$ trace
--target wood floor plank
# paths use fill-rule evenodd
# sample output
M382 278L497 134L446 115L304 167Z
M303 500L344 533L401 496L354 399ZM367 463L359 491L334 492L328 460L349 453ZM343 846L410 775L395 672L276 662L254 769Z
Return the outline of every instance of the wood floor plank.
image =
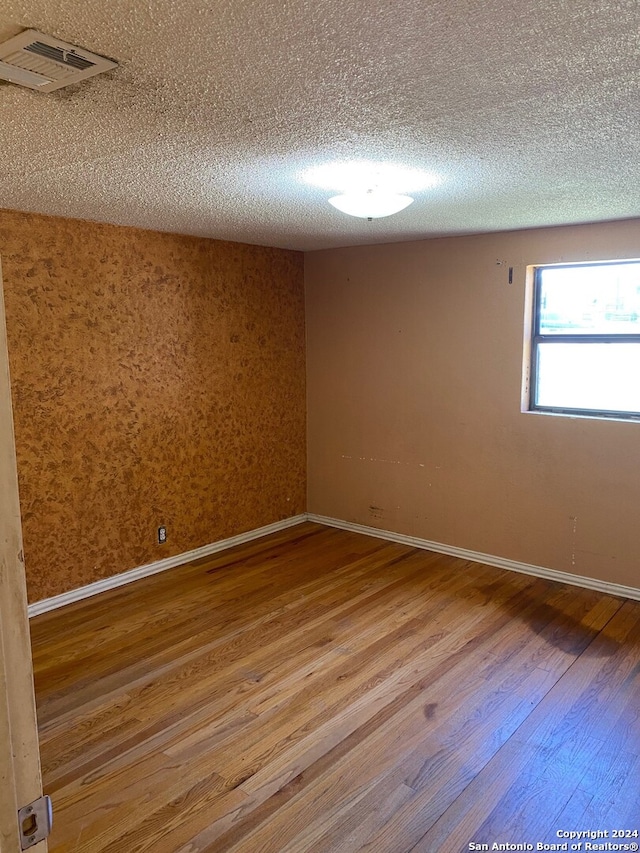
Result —
M507 842L522 843L533 838L536 844L557 827L560 815L579 787L580 782L597 761L602 745L614 730L618 716L616 711L619 694L634 688L627 676L635 671L640 638L640 606L629 602L622 606L582 654L552 688L545 702L536 707L519 729L448 810L428 831L415 849L417 853L435 849L446 840L454 850L466 849L470 839L483 844L499 835ZM624 764L624 753L619 753L615 765L619 770ZM621 789L619 798L626 803L630 797ZM629 742L630 749L638 750L638 743Z
M311 603L298 616L291 612L285 626L280 618L274 622L277 632L269 643L268 626L262 625L263 632L253 637L251 629L244 632L240 646L234 632L231 643L217 646L214 655L195 660L189 659L186 671L181 664L163 673L163 679L145 680L140 689L127 691L130 699L125 709L119 701L108 710L115 713L94 713L81 719L70 734L64 725L57 737L52 739L50 729L43 742L43 759L53 752L56 758L45 762L52 773L61 761L68 763L76 757L85 764L91 757L91 743L95 742L99 751L104 749L112 732L115 739L113 746L122 751L123 743L136 741L142 732L151 735L178 712L181 720L184 705L191 712L204 706L209 712L218 711L213 721L225 710L238 709L238 703L251 704L251 695L259 700L261 692L270 686L269 669L273 669L280 660L289 668L308 654L315 656L328 643L327 630L334 634L336 627L326 616L336 616L337 609L326 610L314 621ZM300 636L299 655L292 659L287 655L291 642ZM353 598L337 608L344 614L354 607ZM380 596L387 598L384 589L374 591L370 589L365 595L375 595L380 603ZM238 668L238 660L247 660L248 667ZM149 721L154 719L154 711L162 717L149 725ZM191 681L191 691L183 689ZM344 641L346 632L341 632L340 639ZM315 629L317 642L313 642Z
M130 681L131 675L126 664L140 668L139 649L144 649L147 660L168 647L170 657L177 650L200 649L200 633L210 631L217 633L237 622L244 627L247 612L272 614L275 605L273 591L276 582L284 589L285 604L305 597L304 591L297 595L297 587L319 570L326 572L331 555L324 552L332 543L323 541L314 543L314 550L302 569L288 553L280 560L277 581L270 570L271 562L275 558L273 549L265 549L263 557L266 564L246 566L235 560L226 572L219 568L215 575L215 595L202 596L214 581L208 577L209 569L205 566L200 567L198 579L202 582L191 588L184 582L178 594L175 579L164 575L155 582L159 589L146 594L146 612L125 608L114 616L115 625L100 624L88 630L82 629L73 636L69 625L63 635L74 639L64 641L63 648L57 640L47 652L52 658L51 664L45 659L40 667L39 643L34 644L34 661L37 665L37 688L48 705L71 679L75 686L74 697L85 682L91 690L104 676L117 675L117 684L124 678ZM378 541L373 545L366 543L359 548L367 556L384 548L384 543ZM232 573L239 567L247 585L245 593L238 592L238 579ZM358 548L354 546L351 558L339 568L344 571L360 556ZM394 552L404 554L410 551L405 547L395 545ZM147 588L152 579L139 582ZM68 655L64 650L71 642L71 650ZM84 679L78 679L78 671L84 672ZM171 635L167 637L166 626L171 627Z
M485 668L477 660L474 672L466 674L463 687L452 698L445 695L444 702L435 703L443 720L430 734L423 725L422 744L428 755L415 775L408 774L404 781L421 795L401 809L372 843L372 849L410 849L423 832L425 822L433 822L526 717L534 705L543 698L559 675L532 666L534 662L541 662L536 646L547 645L538 635L532 635L527 646L520 650L519 660L512 656L508 670L497 668L490 657ZM490 652L503 645L499 638ZM397 731L399 722L397 716L393 721ZM417 746L411 746L414 757ZM372 748L367 744L367 757ZM466 759L460 762L461 752ZM438 694L432 694L430 698L437 698Z
M456 853L475 841L552 841L560 820L565 827L638 821L640 753L640 604L307 522L34 619L32 625L45 787L53 796L56 815L51 853L278 853Z

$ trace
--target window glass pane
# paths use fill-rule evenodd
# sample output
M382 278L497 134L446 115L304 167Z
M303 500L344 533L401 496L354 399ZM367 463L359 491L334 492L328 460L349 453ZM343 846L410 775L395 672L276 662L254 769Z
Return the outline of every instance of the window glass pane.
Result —
M640 263L626 263L589 266L545 268L541 269L541 284L539 294L540 334L640 334Z
M572 343L541 343L538 348L537 405L547 407L589 409L599 411L640 412L640 344Z

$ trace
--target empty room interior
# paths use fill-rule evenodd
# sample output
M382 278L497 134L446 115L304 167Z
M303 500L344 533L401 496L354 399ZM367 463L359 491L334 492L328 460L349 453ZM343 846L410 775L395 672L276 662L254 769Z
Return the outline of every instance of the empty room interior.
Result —
M459 853L471 850L638 850L640 824L640 94L637 3L351 0L345 3L128 0L8 0L0 14L0 510L0 853L411 853Z

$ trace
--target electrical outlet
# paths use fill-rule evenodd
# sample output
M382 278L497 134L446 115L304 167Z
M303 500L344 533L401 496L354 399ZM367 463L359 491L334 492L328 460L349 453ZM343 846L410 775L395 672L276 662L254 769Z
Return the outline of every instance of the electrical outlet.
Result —
M164 544L167 540L167 530L166 526L159 526L157 536L158 540L158 544Z

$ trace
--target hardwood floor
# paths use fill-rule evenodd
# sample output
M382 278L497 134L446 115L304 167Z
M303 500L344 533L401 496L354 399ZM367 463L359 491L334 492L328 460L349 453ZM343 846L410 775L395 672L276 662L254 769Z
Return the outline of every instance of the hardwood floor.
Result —
M560 843L557 830L640 830L640 604L308 523L31 620L45 790L53 797L55 817L50 853L220 853L353 853L458 853L474 843Z

